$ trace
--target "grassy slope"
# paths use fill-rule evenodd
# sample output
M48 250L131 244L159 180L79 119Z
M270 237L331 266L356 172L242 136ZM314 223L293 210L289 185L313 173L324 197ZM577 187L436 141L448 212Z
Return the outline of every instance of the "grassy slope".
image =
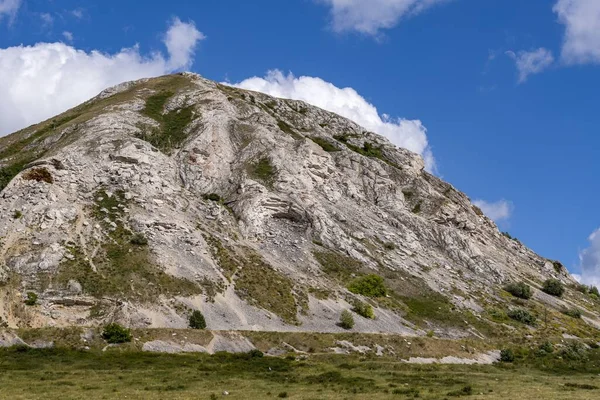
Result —
M286 358L251 358L245 355L161 355L114 350L85 352L69 350L47 350L23 351L9 349L0 351L0 397L15 399L99 399L107 398L152 399L205 399L222 398L222 391L229 391L228 399L257 399L280 398L307 399L404 399L411 398L430 399L456 398L453 394L467 393L470 386L472 395L463 396L472 399L505 399L528 398L553 399L591 399L600 394L597 369L564 375L563 371L547 372L522 366L465 366L409 365L382 359L348 356L313 356L308 360L298 361Z

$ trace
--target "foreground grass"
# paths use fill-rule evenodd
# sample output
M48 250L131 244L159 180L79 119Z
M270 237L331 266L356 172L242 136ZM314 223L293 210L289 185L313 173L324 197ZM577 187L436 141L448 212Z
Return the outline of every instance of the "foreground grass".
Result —
M600 378L595 368L567 372L562 370L545 371L541 368L522 365L469 366L410 365L377 358L362 358L347 356L313 356L307 360L296 360L292 358L252 357L248 355L162 355L112 349L105 352L56 349L40 350L14 348L0 350L0 398L21 399L207 399L224 398L223 391L230 392L226 399L257 399L280 398L303 399L450 399L464 397L471 399L591 399L600 397Z

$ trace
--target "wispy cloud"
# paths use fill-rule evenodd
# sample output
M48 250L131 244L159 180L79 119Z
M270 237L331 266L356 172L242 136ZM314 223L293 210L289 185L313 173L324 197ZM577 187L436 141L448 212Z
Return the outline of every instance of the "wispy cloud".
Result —
M23 0L0 0L0 23L4 17L8 17L10 24L14 20Z
M600 228L590 235L588 239L590 246L581 251L579 255L581 272L577 277L580 282L585 284L597 286L600 288Z
M84 16L84 10L81 8L76 8L78 9L71 10L70 13L73 16L78 19L82 19Z
M553 10L558 16L559 22L565 26L565 36L563 42L561 54L561 60L567 64L573 64L600 63L600 0L560 0L554 5Z
M142 55L137 47L124 49L114 54L108 54L98 51L87 52L63 43L41 43L31 46L19 46L0 49L0 91L3 95L0 105L0 135L6 134L62 112L94 96L107 87L126 81L147 77L157 76L188 68L194 60L194 50L204 35L198 31L192 22L185 23L175 18L170 23L164 39L168 57L163 56L160 52L154 52L148 56Z
M435 161L427 140L427 131L421 121L398 118L392 118L384 114L380 114L375 106L367 102L361 95L351 88L339 88L334 85L319 78L306 76L296 77L292 74L284 75L280 70L272 70L264 77L252 77L234 85L242 88L261 92L278 97L302 100L350 119L367 129L386 137L397 146L405 148L422 155L425 160L427 170L435 170Z
M506 221L511 217L514 207L512 202L506 200L502 200L494 202L490 202L480 199L473 202L476 206L480 208L487 217L497 222Z
M529 76L540 73L552 65L554 61L554 58L550 50L543 48L538 48L537 50L529 51L521 51L517 53L512 51L508 51L505 53L515 61L515 62L518 73L518 82L522 83L526 82Z
M318 2L326 4L331 8L332 28L335 32L355 31L360 33L377 36L381 30L391 28L398 24L401 19L414 16L437 4L446 2L452 0L371 0L367 1L363 0L317 0Z
M65 39L69 42L72 42L74 38L73 33L68 31L63 31L62 34Z
M38 15L42 21L43 26L46 27L50 27L53 25L54 21L54 17L49 13L42 13Z

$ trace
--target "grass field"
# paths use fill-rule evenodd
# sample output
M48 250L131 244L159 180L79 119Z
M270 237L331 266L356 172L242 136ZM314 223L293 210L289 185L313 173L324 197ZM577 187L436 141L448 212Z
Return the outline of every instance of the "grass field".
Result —
M291 356L281 358L223 354L209 355L163 355L121 350L116 347L105 352L95 350L85 351L58 349L37 350L21 347L0 350L0 399L218 399L275 399L279 398L302 399L451 399L459 398L480 399L600 399L600 366L597 351L583 361L558 363L543 359L485 366L412 365L375 357L317 355L301 361Z

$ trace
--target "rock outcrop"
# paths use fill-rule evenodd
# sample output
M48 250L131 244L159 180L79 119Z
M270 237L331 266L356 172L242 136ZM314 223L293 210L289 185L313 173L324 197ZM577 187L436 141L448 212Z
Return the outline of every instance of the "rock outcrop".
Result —
M0 159L3 167L0 178L0 260L0 318L11 327L95 325L114 319L135 327L186 327L190 310L201 309L210 328L222 330L342 331L336 324L342 310L353 308L357 300L374 306L375 320L355 315L355 330L365 332L391 332L415 335L431 330L440 335L485 335L485 327L505 326L490 317L489 309L512 306L500 291L506 282L523 280L537 288L547 278L557 278L567 285L574 283L566 270L506 236L463 193L424 170L423 159L348 120L300 101L284 100L219 84L192 74L180 74L119 85L56 118L0 139ZM371 296L356 286L373 274L383 278L386 295ZM538 296L537 302L558 310L583 299L568 296L563 300ZM36 306L27 306L22 302L30 291L38 296ZM586 319L598 320L592 301L586 306Z

